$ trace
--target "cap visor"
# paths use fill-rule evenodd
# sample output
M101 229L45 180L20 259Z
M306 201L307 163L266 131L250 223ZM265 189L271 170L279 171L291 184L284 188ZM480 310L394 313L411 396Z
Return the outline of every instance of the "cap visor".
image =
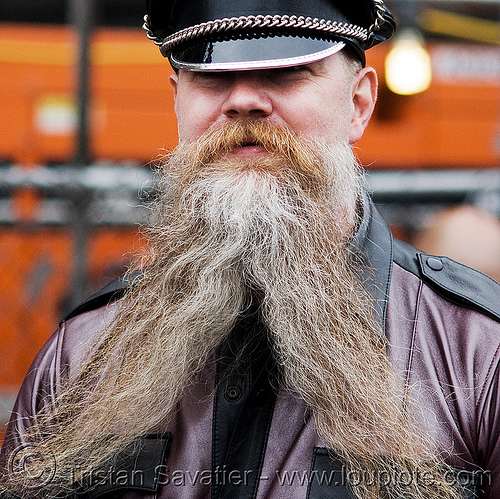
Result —
M175 68L193 71L230 71L286 67L306 64L323 59L340 51L345 47L345 43L340 41L310 38L295 36L273 36L262 38L238 39L215 41L204 41L179 51L174 50L170 56L170 62Z

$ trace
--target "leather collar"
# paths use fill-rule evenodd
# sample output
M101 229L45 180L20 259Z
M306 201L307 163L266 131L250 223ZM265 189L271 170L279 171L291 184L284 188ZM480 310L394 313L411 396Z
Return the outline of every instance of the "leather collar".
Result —
M376 313L379 320L379 327L381 334L385 334L385 326L393 257L393 242L392 233L368 194L365 192L361 201L362 218L359 227L350 244L354 259L361 270L358 276L366 286L368 291L374 299Z

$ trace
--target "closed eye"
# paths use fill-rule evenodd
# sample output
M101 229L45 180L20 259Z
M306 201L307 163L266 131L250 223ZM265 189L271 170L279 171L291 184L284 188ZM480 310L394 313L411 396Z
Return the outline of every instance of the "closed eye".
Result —
M212 86L220 88L230 83L234 80L234 74L231 72L205 71L203 72L193 72L192 77L195 82L204 86Z
M269 70L269 79L277 83L284 82L290 82L299 81L303 79L308 78L311 74L311 68L307 65L301 65L279 68Z

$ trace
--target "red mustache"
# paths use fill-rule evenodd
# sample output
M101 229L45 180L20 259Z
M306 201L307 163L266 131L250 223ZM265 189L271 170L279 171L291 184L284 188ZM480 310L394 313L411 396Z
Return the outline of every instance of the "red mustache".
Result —
M193 168L192 175L199 175L202 170L219 161L224 161L224 156L242 146L251 145L261 146L269 152L269 158L261 158L255 165L247 164L246 168L254 166L262 170L274 171L278 169L272 165L281 164L280 168L290 169L290 174L297 175L312 183L325 181L326 177L318 157L312 145L289 129L266 121L242 121L236 120L225 124L211 127L193 144L186 146L184 167L189 165Z

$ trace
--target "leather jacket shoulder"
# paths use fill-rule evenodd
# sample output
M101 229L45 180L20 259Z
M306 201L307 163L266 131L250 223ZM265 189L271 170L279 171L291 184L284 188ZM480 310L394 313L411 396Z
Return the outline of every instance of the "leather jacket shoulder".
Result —
M420 278L428 285L447 300L458 305L476 310L500 322L500 284L488 276L474 269L453 260L445 256L430 255L419 251L407 243L394 239L394 262Z

